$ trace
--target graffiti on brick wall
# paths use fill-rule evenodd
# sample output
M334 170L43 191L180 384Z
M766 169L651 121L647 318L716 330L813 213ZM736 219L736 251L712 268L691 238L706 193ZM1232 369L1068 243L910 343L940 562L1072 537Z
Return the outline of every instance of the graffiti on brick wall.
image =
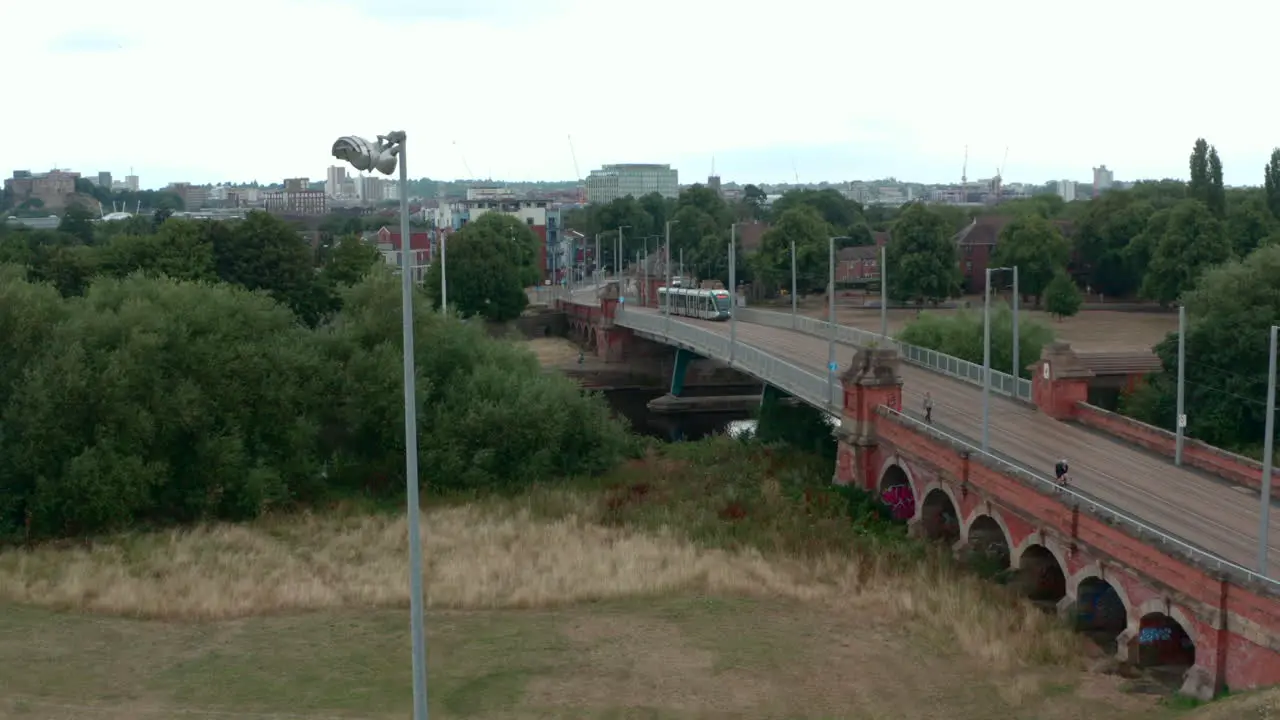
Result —
M894 520L907 521L915 516L915 501L910 485L893 485L882 493L882 501L890 507Z

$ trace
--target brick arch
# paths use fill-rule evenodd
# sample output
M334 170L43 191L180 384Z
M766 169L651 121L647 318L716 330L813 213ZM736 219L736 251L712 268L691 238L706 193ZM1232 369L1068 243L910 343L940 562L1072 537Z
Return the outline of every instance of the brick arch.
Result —
M1020 541L1016 547L1012 547L1010 557L1011 567L1018 568L1024 553L1031 545L1040 545L1050 552L1057 562L1065 580L1067 580L1067 591L1069 596L1073 589L1068 576L1069 568L1063 548L1055 537L1046 533L1042 535L1039 531L1033 531Z
M902 470L908 479L908 483L912 490L917 507L924 499L915 476L905 458L895 453L885 456L877 473L875 485L871 490L875 492L879 492L881 484L890 467L896 465Z
M1178 623L1191 641L1196 650L1197 660L1201 657L1201 653L1206 653L1211 649L1202 645L1195 622L1179 606L1172 602L1167 603L1163 597L1153 597L1143 602L1131 616L1129 627L1125 634L1132 630L1133 637L1137 635L1142 618L1155 613L1167 615Z
M933 490L940 490L949 500L958 517L962 511L962 507L955 493L948 484L936 480L928 483L916 492L916 516L913 521L920 521L925 500ZM961 524L960 532L964 533L964 519L957 517Z
M1067 578L1067 597L1073 602L1078 601L1080 584L1089 579L1097 579L1107 583L1116 593L1120 599L1125 610L1127 626L1136 627L1137 620L1134 619L1136 610L1122 582L1111 579L1098 562L1092 562ZM1114 571L1110 575L1114 576L1118 573Z
M588 349L596 349L598 346L598 329L594 325L590 327L587 340L587 345Z
M1006 543L1010 549L1010 554L1012 559L1014 547L1013 536L1006 522L997 508L989 503L984 503L975 507L968 517L962 521L961 538L962 542L968 542L971 528L978 518L984 516L990 517L997 523L1004 535Z

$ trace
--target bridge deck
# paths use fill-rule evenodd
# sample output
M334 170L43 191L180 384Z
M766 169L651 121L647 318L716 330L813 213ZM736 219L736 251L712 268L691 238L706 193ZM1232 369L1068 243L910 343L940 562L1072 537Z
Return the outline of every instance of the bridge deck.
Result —
M1055 461L1065 457L1069 461L1073 485L1101 501L1236 564L1252 569L1256 568L1259 502L1257 493L1200 472L1175 466L1168 460L1072 423L1057 422L1031 407L991 393L990 446L993 452L1042 475L1051 476ZM925 392L932 393L935 426L979 445L982 417L982 388L910 365L901 365L904 410L919 417ZM797 332L738 322L736 339L825 377L827 370L827 341ZM1274 513L1270 528L1269 566L1280 562L1280 513ZM670 322L684 322L727 336L730 331L729 322L709 322L673 317ZM842 372L851 361L851 348L837 346L837 358ZM650 309L628 308L628 312L657 312Z

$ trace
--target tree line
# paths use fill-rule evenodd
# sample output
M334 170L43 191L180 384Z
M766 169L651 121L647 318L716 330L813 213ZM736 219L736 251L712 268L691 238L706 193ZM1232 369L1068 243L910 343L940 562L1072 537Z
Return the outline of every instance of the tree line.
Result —
M400 283L375 250L348 236L322 261L288 224L255 212L241 222L218 222L144 218L44 232L0 227L0 411L0 542L18 542L213 519L240 519L355 495L392 499L403 491ZM415 295L421 480L427 492L469 491L545 480L607 468L630 447L630 437L598 397L583 395L572 381L542 373L531 353L488 337L479 325L431 310L428 293Z

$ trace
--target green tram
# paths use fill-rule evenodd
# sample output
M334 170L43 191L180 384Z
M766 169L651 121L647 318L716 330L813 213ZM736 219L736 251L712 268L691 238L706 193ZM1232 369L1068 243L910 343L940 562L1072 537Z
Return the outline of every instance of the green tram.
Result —
M660 287L658 291L659 308L663 313L669 310L670 314L709 320L728 320L731 314L731 304L729 292L723 289L705 289L670 287Z

